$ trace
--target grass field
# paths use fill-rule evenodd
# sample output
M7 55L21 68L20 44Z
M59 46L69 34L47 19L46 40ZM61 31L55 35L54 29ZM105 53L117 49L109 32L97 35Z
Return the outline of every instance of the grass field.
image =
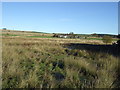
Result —
M8 32L3 32L2 41L2 71L3 69L2 78L2 87L5 88L112 88L119 87L118 74L118 65L119 55L116 55L116 50L115 46L109 45L107 46L100 40L76 39L51 38L49 37L53 36L48 34L20 32L15 32L13 31L12 33Z

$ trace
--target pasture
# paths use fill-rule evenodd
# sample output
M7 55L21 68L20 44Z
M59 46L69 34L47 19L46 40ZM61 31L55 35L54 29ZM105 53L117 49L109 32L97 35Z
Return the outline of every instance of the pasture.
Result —
M3 34L2 39L2 87L5 88L112 88L119 87L118 72L118 65L119 55L116 47L110 44L109 45L105 45L102 41L103 40L93 39L74 39L54 38L53 39L52 34L39 33L27 32L3 31L2 34Z

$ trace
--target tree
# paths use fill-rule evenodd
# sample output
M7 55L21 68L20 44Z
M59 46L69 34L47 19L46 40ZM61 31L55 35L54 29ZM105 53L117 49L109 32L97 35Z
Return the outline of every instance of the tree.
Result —
M3 30L7 30L7 28L3 28Z
M107 44L112 42L112 37L108 36L103 36L103 42Z
M118 40L117 43L120 48L120 40Z
M54 34L53 37L58 37L58 34Z
M94 33L90 35L97 37L98 37L98 34L96 33Z
M69 33L69 38L75 38L75 34L72 32Z
M117 36L119 39L117 42L117 43L120 48L120 34Z
M117 38L120 38L120 34L118 34Z
M69 34L73 35L75 33L71 32Z

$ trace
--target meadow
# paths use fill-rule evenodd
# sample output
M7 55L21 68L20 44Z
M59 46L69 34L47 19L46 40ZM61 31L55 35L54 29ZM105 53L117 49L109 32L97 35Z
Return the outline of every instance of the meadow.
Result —
M9 32L11 31L3 32L2 41L2 87L5 88L114 88L119 87L120 81L119 83L118 75L119 77L118 68L118 60L120 59L116 46L112 46L111 44L107 45L106 45L100 40L94 39L96 40L86 39L75 39L53 38L49 38L53 35L51 34L36 33L24 32L13 32L15 31Z

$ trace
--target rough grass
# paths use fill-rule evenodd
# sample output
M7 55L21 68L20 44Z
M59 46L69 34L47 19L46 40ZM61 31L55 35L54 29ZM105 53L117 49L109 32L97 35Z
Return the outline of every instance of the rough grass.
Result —
M3 75L2 84L3 82L2 87L5 88L112 88L119 87L116 85L118 60L119 58L107 53L95 52L85 50L81 49L69 49L62 46L66 43L92 43L103 44L99 41L85 40L80 41L82 40L75 39L77 40L71 39L50 39L46 38L42 39L31 38L13 37L3 37L3 42L2 49L3 49L2 53L3 67L2 65L3 69L2 77Z
M26 36L28 37L39 38L54 38L51 36Z

